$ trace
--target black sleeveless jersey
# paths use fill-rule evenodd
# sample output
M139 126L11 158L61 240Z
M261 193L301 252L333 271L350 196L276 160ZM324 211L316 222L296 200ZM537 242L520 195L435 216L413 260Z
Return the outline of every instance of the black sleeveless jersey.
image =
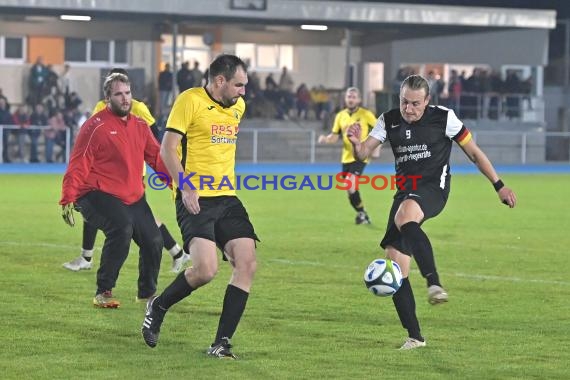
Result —
M449 190L450 172L449 162L453 140L463 145L469 141L471 137L470 132L456 116L452 110L439 106L428 106L420 120L410 124L404 121L399 109L393 109L382 114L378 119L376 125L369 135L383 142L387 139L390 143L395 159L396 176L417 176L417 186L427 186L431 188L438 187L445 190Z

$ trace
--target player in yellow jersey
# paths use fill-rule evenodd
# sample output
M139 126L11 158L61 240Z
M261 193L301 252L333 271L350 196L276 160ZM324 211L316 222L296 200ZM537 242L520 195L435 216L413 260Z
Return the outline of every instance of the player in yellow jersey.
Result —
M352 182L351 188L347 190L351 206L358 212L355 220L356 224L370 224L370 219L364 208L359 191L356 187L355 177L362 174L369 160L361 161L354 157L352 145L347 137L346 132L349 127L354 124L360 124L362 132L360 138L362 142L367 138L369 131L376 125L376 116L370 111L361 107L361 97L359 89L355 87L351 87L346 90L345 97L345 102L346 108L342 110L336 115L332 131L329 135L320 135L318 139L318 143L333 144L339 140L339 136L342 136L343 145L341 163L342 161L342 173L348 173L346 179Z
M97 232L97 228L84 221L83 226L83 233L81 255L72 260L63 264L63 268L73 271L87 270L92 268L92 260ZM161 233L164 243L164 247L172 257L173 260L171 268L172 272L178 273L190 259L190 255L186 253L175 240L168 230L165 224L156 218L156 223ZM159 131L155 119L146 105L140 101L132 99L132 104L131 113L139 117L145 121L151 129L154 136L159 140ZM91 114L93 115L104 109L107 105L106 100L99 100ZM127 70L116 68L111 70L109 74L118 73L128 76ZM146 165L142 173L144 178L146 172Z
M208 83L205 87L193 88L185 91L178 96L171 110L161 148L161 156L172 177L177 183L176 207L177 219L183 235L185 249L191 253L193 265L182 273L156 298L149 300L142 328L142 335L147 345L154 348L158 341L161 324L168 309L213 279L218 270L217 246L221 250L223 259L229 261L233 269L232 275L226 290L216 336L206 354L220 358L236 359L229 344L245 308L256 269L256 235L245 208L235 194L235 156L238 127L245 110L243 97L248 79L244 62L234 55L220 55L210 64Z

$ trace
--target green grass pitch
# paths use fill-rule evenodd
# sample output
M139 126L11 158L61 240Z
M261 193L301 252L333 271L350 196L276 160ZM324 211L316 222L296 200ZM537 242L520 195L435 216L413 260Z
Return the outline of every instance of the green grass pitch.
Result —
M154 350L146 347L139 333L145 305L135 303L138 253L134 244L113 293L123 303L119 310L100 310L92 307L96 269L72 274L60 265L79 254L81 227L70 228L62 221L59 205L61 175L1 175L0 180L0 300L0 379L183 379L365 379L570 379L570 251L568 175L504 175L504 182L517 192L519 203L512 211L500 203L489 182L480 175L457 175L452 181L452 192L445 212L423 225L433 244L441 280L450 293L450 303L434 307L427 304L425 284L415 267L410 276L417 302L417 310L428 347L408 352L397 351L406 337L389 298L375 297L365 289L362 277L368 262L383 255L377 244L384 231L392 193L363 188L363 199L374 224L367 226L354 226L354 216L344 191L243 191L239 193L262 241L258 246L258 270L246 312L232 342L240 361L222 361L206 357L205 351L215 334L222 298L230 273L227 263L220 264L220 272L214 281L171 309L163 325L159 345ZM147 195L154 211L180 242L173 205L168 192L148 190ZM158 285L162 289L172 281L169 256L165 251ZM96 246L95 268L98 264L103 236L99 234Z

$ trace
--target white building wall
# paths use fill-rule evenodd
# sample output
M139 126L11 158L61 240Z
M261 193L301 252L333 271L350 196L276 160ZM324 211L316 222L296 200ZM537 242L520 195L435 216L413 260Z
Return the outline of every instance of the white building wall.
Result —
M327 88L340 89L344 88L345 84L346 52L346 48L342 46L329 46L325 47L313 46L296 46L295 71L291 72L296 84L306 83L310 89L313 86L323 85ZM361 48L353 47L350 51L350 63L357 64L361 61Z
M29 71L29 67L23 65L1 64L0 67L0 87L10 103L13 104L21 103L25 96L24 89L27 89L27 79Z
M310 88L314 86L324 85L326 88L341 89L344 87L346 53L345 47L341 46L296 45L294 48L294 69L289 72L295 84L295 88L303 82ZM358 65L361 59L361 50L358 46L351 49L351 57L350 62ZM234 44L221 44L222 53L235 54L235 48ZM267 71L257 71L261 84L264 89L265 78L270 73ZM281 74L281 68L275 71L272 71L274 79L278 82Z
M156 56L158 50L155 50L155 43L147 41L131 41L130 50L130 55L129 59L131 67L142 68L145 70L145 81L147 89L149 88L154 88L153 82L157 81L158 69L158 59L161 58Z

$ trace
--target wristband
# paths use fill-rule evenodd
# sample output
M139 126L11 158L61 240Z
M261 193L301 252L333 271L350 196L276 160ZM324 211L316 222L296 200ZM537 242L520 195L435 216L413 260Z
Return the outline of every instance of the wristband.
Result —
M494 186L495 191L498 191L497 192L505 186L503 182L499 178L499 180L493 183L493 188Z

